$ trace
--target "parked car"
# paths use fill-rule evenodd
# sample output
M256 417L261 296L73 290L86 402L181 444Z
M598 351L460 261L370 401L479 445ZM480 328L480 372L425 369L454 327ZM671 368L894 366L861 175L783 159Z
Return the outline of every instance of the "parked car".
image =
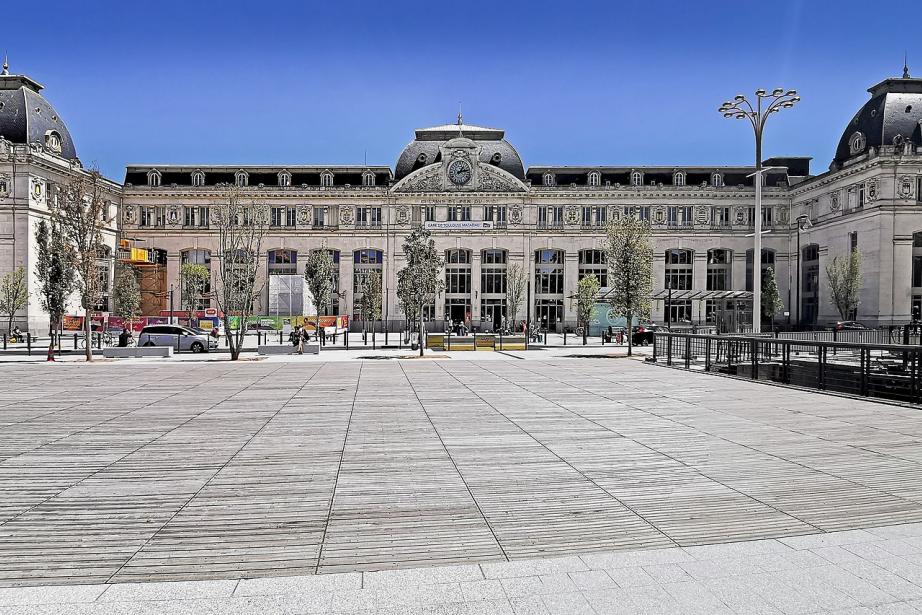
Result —
M834 327L834 331L853 330L870 330L870 327L856 321L841 321L836 323Z
M639 325L632 328L632 345L645 345L652 344L654 339L654 334L657 328L656 326L647 324L648 325Z
M217 348L217 341L205 334L198 333L188 328L175 325L165 325L161 324L144 327L138 337L137 346L170 346L181 351L186 350L196 353L209 351Z

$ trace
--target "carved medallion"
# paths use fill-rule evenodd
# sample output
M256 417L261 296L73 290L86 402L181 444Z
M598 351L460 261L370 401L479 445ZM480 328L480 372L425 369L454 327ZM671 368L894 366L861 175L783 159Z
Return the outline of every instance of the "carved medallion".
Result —
M908 199L913 197L914 189L914 181L912 176L903 176L898 179L897 193L900 198Z
M179 211L178 207L173 206L168 209L168 223L171 225L178 225L180 220Z
M515 205L510 208L509 215L509 220L510 224L514 225L518 225L522 223L523 217L522 209L519 205Z
M789 223L790 216L789 211L789 206L781 206L778 213L779 221L783 226Z
M297 212L297 224L302 226L306 226L310 225L312 208L308 206L303 205L298 207Z
M840 209L840 198L839 191L835 191L830 194L830 209L833 213Z
M126 223L131 224L135 223L135 209L133 205L126 205L124 209L124 219Z
M579 209L575 206L569 206L566 210L566 224L571 225L575 225L579 223L580 219L580 214Z
M733 224L739 226L746 225L747 222L746 217L746 209L741 206L735 206L733 210Z
M349 206L343 206L340 211L340 223L344 225L352 225L354 220L354 212L353 207Z
M658 206L653 208L652 215L652 222L657 225L661 225L666 223L666 208L662 206Z
M410 209L406 206L399 206L396 210L396 220L397 224L401 225L405 225L409 223L410 219Z
M871 179L867 184L866 194L868 202L874 201L878 198L879 194L878 179Z
M699 205L694 207L694 223L697 225L707 225L709 221L709 217L710 209L709 207Z

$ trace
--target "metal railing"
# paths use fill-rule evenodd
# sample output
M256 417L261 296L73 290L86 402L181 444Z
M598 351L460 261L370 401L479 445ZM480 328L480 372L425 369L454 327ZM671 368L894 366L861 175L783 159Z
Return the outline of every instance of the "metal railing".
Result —
M658 332L654 336L652 361L669 366L822 390L920 404L922 400L922 375L919 368L922 363L922 345L880 344L744 336L704 335Z

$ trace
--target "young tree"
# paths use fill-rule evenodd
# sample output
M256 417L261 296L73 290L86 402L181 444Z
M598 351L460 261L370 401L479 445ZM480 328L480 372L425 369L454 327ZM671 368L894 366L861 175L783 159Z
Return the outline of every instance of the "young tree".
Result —
M633 320L634 316L649 316L652 288L652 273L653 251L650 228L647 222L629 215L607 225L607 260L610 291L608 296L613 312L626 318L628 346L628 356L632 356Z
M528 275L524 268L517 262L507 268L507 287L506 302L512 328L515 329L517 317L519 309L526 298L528 279Z
M583 345L587 345L587 340L589 324L592 316L600 286L599 281L593 273L579 281L577 287L577 314L582 330Z
M767 267L763 273L761 284L761 313L763 317L768 319L774 327L774 316L783 309L783 303L778 288L775 273L773 267Z
M366 321L370 319L373 323L372 333L373 347L375 347L375 325L381 317L382 307L382 281L380 273L376 271L372 271L366 278L362 286L361 308L363 316Z
M192 317L195 311L210 282L211 273L209 267L199 263L185 263L181 265L180 274L182 283L180 291L180 297L181 309L188 312L191 324Z
M423 356L423 347L425 334L423 320L423 307L434 301L437 293L443 288L444 282L442 271L444 260L436 247L430 231L419 225L412 231L403 244L406 265L397 273L397 293L406 310L418 318L420 356Z
M133 320L141 315L141 293L136 270L128 265L118 265L113 286L113 308L115 314L127 322L128 331L132 330Z
M317 312L316 323L316 331L319 337L320 329L320 317L321 309L326 310L333 287L334 265L333 256L330 250L322 248L310 252L306 258L304 277Z
M263 239L268 229L268 212L266 206L244 198L239 188L230 185L225 190L222 200L213 206L211 220L218 232L219 262L216 289L214 293L218 309L222 312L232 360L238 360L243 346L248 323L253 312L254 303L260 296L264 282L259 278L259 265ZM231 330L230 321L232 316L237 316L238 326L236 331Z
M55 220L40 220L36 226L35 235L37 250L36 268L35 273L39 283L39 295L41 306L49 315L49 331L51 339L49 346L49 353L53 350L54 332L60 328L62 319L66 312L68 299L74 287L73 249L65 240Z
M848 320L852 317L860 302L860 294L863 281L861 271L861 255L858 250L854 250L846 257L834 257L831 263L826 266L827 280L832 302L843 320Z
M28 300L28 293L25 268L21 266L4 275L0 281L0 313L8 317L8 334L11 333L13 320L17 312L26 307Z
M66 183L56 187L49 206L51 217L71 250L73 268L75 272L74 285L85 313L84 324L84 334L86 338L86 361L92 361L91 326L91 311L98 301L103 287L99 274L99 259L107 258L102 233L103 226L109 222L105 187L103 178L97 170L93 169L74 177Z

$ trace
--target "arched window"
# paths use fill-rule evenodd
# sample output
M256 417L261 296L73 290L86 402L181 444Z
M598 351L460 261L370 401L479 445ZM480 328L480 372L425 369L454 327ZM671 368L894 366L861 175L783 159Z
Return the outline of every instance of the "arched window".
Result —
M631 180L631 186L643 186L643 173L640 171L632 171L630 176Z
M328 170L326 170L321 173L320 178L320 185L323 187L333 187L333 182L334 176L332 172Z
M550 173L544 173L542 177L542 182L544 186L554 186L556 183L554 174Z
M195 170L191 175L191 185L194 187L201 187L205 185L205 173L200 170Z
M291 173L286 170L284 170L278 173L278 185L281 187L290 187L291 185L292 177Z
M297 251L289 249L277 249L268 251L268 271L270 275L295 275L297 272Z
M375 174L369 170L365 170L362 175L362 185L368 187L375 186Z
M564 254L562 250L549 249L535 250L535 263L534 278L535 300L534 311L536 319L540 327L555 330L563 325L563 296L565 291L564 282Z
M723 180L723 175L719 172L715 172L711 174L711 187L721 187L724 185Z
M511 316L507 311L506 299L507 285L507 269L508 253L502 249L486 249L481 251L481 285L480 289L481 301L481 323L496 330L502 326L505 319ZM520 315L516 314L516 318Z
M707 291L723 291L732 289L732 279L731 275L732 257L731 251L726 249L710 249L707 253Z
M445 251L445 316L454 323L467 322L471 319L472 261L472 254L470 250L462 249L454 249Z
M159 170L154 169L147 172L147 180L148 186L153 187L159 187L161 184L162 176Z
M666 288L670 288L674 290L688 290L692 289L693 279L693 262L694 254L692 250L686 249L670 249L665 251L665 268L666 272L665 276Z
M686 186L686 173L683 171L675 171L673 175L673 186Z
M599 282L601 287L608 287L607 272L608 274L606 255L605 251L600 249L586 249L579 252L579 258L578 281L593 274Z
M59 133L53 130L48 130L45 135L45 143L47 148L54 153L60 154L62 150L62 139Z
M820 275L819 244L810 244L801 248L801 278L800 282L801 288L800 314L799 318L801 324L816 324L818 316L818 300Z
M181 259L180 280L181 295L187 298L183 300L184 304L191 297L194 303L194 310L202 310L211 307L211 302L210 298L211 290L210 274L211 268L211 252L206 249L191 249L180 252ZM186 265L197 265L205 267L209 271L209 275L202 285L195 288L189 287L190 280L186 278L184 271Z
M383 266L383 251L368 248L353 251L353 320L358 321L365 320L362 311L362 300L364 293L364 289L371 275L376 271L380 276Z
M600 186L601 180L601 176L599 172L595 171L591 171L588 175L588 185L591 187L596 187Z
M235 185L239 187L246 187L248 184L248 174L245 170L240 170L235 173Z
M761 252L761 266L762 276L764 277L768 269L775 270L775 250L763 248ZM746 251L746 291L753 292L753 268L754 264L753 259L753 248Z

